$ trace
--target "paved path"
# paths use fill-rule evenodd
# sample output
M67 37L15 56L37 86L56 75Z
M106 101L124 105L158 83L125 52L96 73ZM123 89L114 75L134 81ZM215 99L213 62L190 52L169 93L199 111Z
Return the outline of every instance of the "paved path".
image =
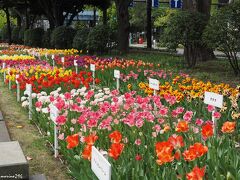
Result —
M130 47L137 48L146 48L147 46L145 43L143 44L131 44ZM219 51L214 51L215 56L220 57L226 57L226 56L223 52ZM177 54L179 55L183 55L184 51L185 50L181 48L177 48ZM158 48L152 48L156 50L158 49L159 50L166 51L167 49L168 48L160 47L161 48L157 47ZM238 58L240 58L240 51L237 55Z

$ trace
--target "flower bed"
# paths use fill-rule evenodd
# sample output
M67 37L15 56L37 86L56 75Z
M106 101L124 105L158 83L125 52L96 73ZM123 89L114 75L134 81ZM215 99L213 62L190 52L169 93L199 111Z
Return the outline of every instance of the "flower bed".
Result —
M46 61L36 59L32 61L23 58L16 61L6 60L6 68L1 70L1 74L7 71L6 84L11 81L12 88L16 89L16 80L20 84L22 107L28 107L30 99L22 94L27 83L33 86L33 120L45 133L50 142L54 142L54 124L50 117L50 106L54 105L59 112L56 121L59 133L58 137L60 149L60 155L68 164L71 175L77 179L96 179L91 169L91 147L94 146L102 152L107 152L109 161L112 166L112 179L232 179L240 179L240 155L238 142L240 137L239 133L240 123L239 103L240 87L233 88L226 84L214 84L210 82L205 82L192 78L185 74L163 70L159 64L146 63L142 61L127 60L115 58L101 58L93 56L84 56L74 55L74 50L68 55L64 56L64 69L62 65L61 56L55 56L55 68L51 66L52 60L47 56L62 51L54 50L32 49L28 48L26 52L31 53L36 52L43 56L47 53ZM224 95L224 104L222 108L218 109L203 103L204 91L216 92ZM154 78L160 81L160 91L153 95L153 91L148 84L148 78ZM114 69L120 70L121 74L119 91L115 89L116 84L112 74ZM93 80L91 71L89 69L89 64L96 64L95 90L90 87ZM72 67L75 59L78 63L79 72L75 73ZM216 125L211 120L212 114L216 120ZM16 79L17 73L20 76Z
M212 121L208 120L214 108L210 106L202 105L201 110L197 112L190 107L184 107L180 106L175 102L169 102L167 97L160 99L160 96L143 97L136 94L136 92L129 92L121 95L115 90L111 91L107 88L98 91L88 90L86 88L74 89L69 92L61 93L61 88L48 94L44 92L34 95L36 123L50 135L50 139L53 139L53 124L50 119L49 108L50 104L54 104L59 109L60 113L56 120L59 128L59 137L61 148L61 153L68 162L72 173L78 179L82 177L91 178L94 176L90 168L91 150L91 146L96 146L102 151L108 151L109 159L114 169L112 175L113 179L122 178L138 178L142 177L161 179L165 177L171 177L171 179L183 178L187 177L189 180L193 176L198 176L197 172L201 171L201 177L205 176L208 180L217 177L226 177L230 173L234 177L238 177L238 164L239 158L236 152L234 137L237 137L236 122L230 122L222 118L220 112L216 111L213 116L218 119L217 134L214 138L214 128ZM229 169L236 169L229 173ZM215 170L217 164L218 171ZM156 109L152 104L155 103ZM23 104L27 104L24 100Z

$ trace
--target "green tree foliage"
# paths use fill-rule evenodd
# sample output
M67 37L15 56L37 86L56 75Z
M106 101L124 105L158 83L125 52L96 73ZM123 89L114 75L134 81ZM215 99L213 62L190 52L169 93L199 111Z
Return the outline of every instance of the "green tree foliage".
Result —
M240 66L239 61L240 61L237 57L237 52L239 52L240 50L240 1L238 0L233 3L223 8L213 15L208 26L207 26L205 31L204 34L204 39L206 43L207 43L209 47L216 48L224 52L228 58L228 59L235 74L236 75L240 75Z
M6 23L6 19L5 14L1 9L0 12L0 29L2 29Z
M173 16L177 11L178 10L167 8L163 9L161 9L161 10L158 14L158 15L155 20L154 22L154 26L157 27L166 27L166 26L168 22L172 15Z
M8 40L9 38L8 30L6 25L2 27L4 28L1 29L1 36L3 42L4 40L4 42Z
M174 49L180 44L187 48L186 50L188 51L185 58L189 67L191 67L195 66L197 58L198 47L203 45L202 42L202 33L205 27L206 23L206 18L203 14L195 12L183 11L178 11L172 15L167 23L166 27L164 31L164 38L163 40L166 46L172 49L173 48Z
M146 21L147 17L146 12L146 4L144 3L136 3L136 5L132 8L129 10L130 18L131 32L138 32L142 31L141 32L145 30L146 28Z
M118 24L117 19L117 17L116 6L114 2L110 7L110 9L109 7L107 13L109 18L108 21L108 25L113 29L117 29Z

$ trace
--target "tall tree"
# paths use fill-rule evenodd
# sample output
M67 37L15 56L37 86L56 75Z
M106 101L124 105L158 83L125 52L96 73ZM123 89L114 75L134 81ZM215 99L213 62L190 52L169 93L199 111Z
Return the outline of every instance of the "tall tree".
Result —
M192 12L197 12L205 15L206 19L206 21L208 21L210 17L211 3L213 1L209 0L183 0L183 10L189 11ZM194 57L196 57L197 58L193 61L205 61L210 60L214 58L214 54L212 49L207 48L204 44L200 44L196 47L189 46L187 45L184 50L185 59L190 58L192 58L187 56L192 56L194 53ZM198 32L201 33L203 32Z
M0 0L0 9L1 9L5 12L6 16L7 27L8 37L8 43L10 44L12 43L11 34L11 25L10 16L9 9L13 7L15 3L13 0Z
M152 48L152 0L147 0L147 48L150 49Z
M123 53L127 53L129 50L129 40L128 42L129 34L130 25L129 20L129 14L128 7L131 2L131 0L115 0L116 8L117 12L118 28L118 47L120 52Z
M11 44L12 43L11 32L11 25L10 18L9 9L10 8L7 7L3 8L3 9L6 14L7 23L8 37L8 43Z

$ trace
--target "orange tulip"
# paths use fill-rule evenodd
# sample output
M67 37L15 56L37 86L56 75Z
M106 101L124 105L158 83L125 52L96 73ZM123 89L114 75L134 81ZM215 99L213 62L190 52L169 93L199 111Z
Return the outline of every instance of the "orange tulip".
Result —
M234 132L236 124L236 122L230 122L228 121L224 123L221 130L223 133L230 133Z
M158 159L156 160L157 164L161 165L166 163L168 162L172 162L174 160L174 156L172 155L173 147L171 143L167 142L157 142L155 146L155 148Z
M87 145L84 149L82 153L82 157L85 159L89 160L90 162L91 159L92 145Z
M189 150L184 151L183 156L184 156L184 160L187 161L192 161L196 159L197 158L202 156L208 152L208 150L207 146L204 146L200 143L196 143L192 146L190 146Z
M188 173L186 176L187 180L202 180L205 174L205 168L207 167L200 168L196 166L196 167L193 168L192 172Z
M122 134L118 131L117 130L115 131L110 134L109 133L109 138L110 138L112 143L120 143L122 139Z
M79 142L79 135L77 134L73 134L75 135L67 136L66 141L68 144L67 145L67 149L71 149L77 146L78 146Z
M192 147L191 145L189 149L196 152L197 156L197 157L201 157L202 156L208 152L208 147L203 145L200 143L195 143Z
M187 150L185 152L184 150L183 156L185 161L192 161L196 159L197 157L196 152L195 151Z
M187 132L189 129L188 122L186 121L180 121L180 123L179 121L175 130L178 132Z
M93 145L98 138L98 136L94 135L91 135L87 136L84 138L86 143L88 144L86 145Z
M124 144L120 143L113 143L110 148L108 152L109 156L116 160L118 159L122 152L124 148Z
M201 131L203 138L207 138L213 136L213 128L211 124L204 124L206 125L202 126L202 133Z

